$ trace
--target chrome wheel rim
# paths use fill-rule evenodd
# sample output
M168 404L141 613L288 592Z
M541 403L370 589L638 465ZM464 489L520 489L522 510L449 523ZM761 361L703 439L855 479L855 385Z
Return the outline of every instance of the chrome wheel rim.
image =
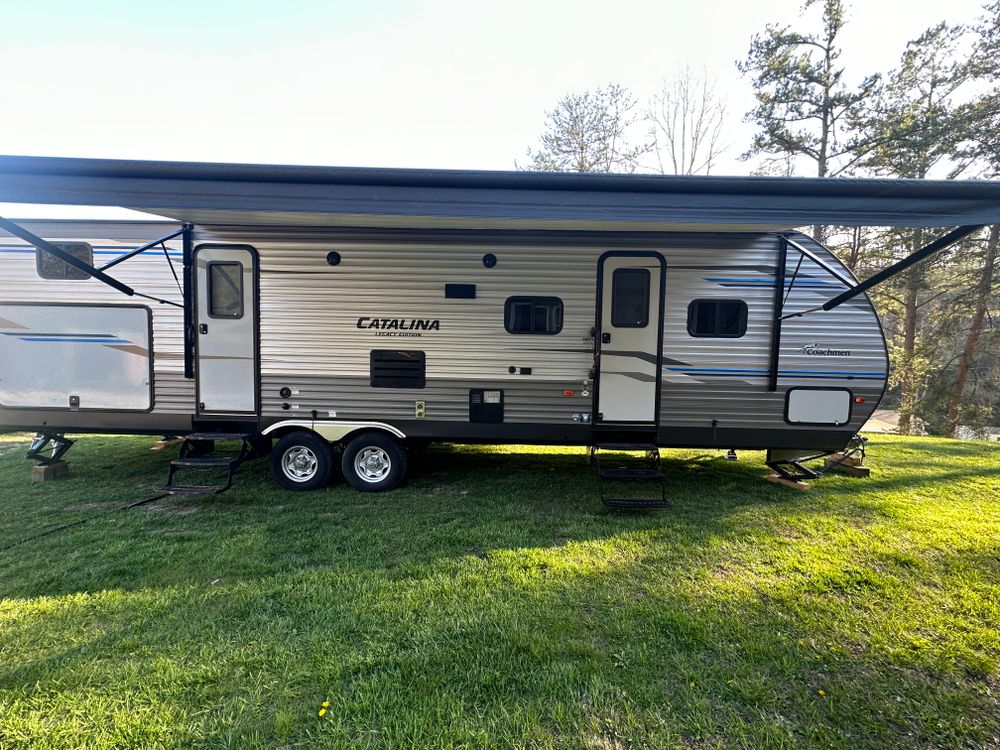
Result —
M391 469L391 459L385 450L377 446L369 446L360 450L354 460L355 474L364 481L370 483L378 483L387 477Z
M281 464L283 474L290 480L294 482L305 482L315 477L318 470L318 457L310 448L303 446L293 446L286 450L282 457Z

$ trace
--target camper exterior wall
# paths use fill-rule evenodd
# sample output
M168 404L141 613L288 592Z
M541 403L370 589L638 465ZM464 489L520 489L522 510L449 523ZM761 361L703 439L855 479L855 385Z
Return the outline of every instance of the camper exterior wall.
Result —
M767 390L778 236L758 233L627 234L466 232L453 234L346 232L313 227L198 227L195 242L246 243L256 248L260 257L260 356L261 428L291 420L374 421L392 424L409 436L446 439L589 443L593 427L593 339L598 261L606 251L657 250L666 258L666 282L658 438L660 445L839 448L873 411L885 386L886 351L876 315L864 296L838 309L784 321L777 391ZM183 379L182 318L179 308L153 304L154 404L149 414L63 413L58 425L75 431L180 432L190 429L195 412L194 381ZM6 302L46 300L86 303L133 302L95 281L44 281L36 275L33 249L6 237L0 241L2 299ZM49 240L90 240L99 264L136 245L176 229L178 225L31 223L27 225ZM792 425L785 418L786 391L793 387L848 388L865 402L854 406L848 424L839 426ZM687 329L689 303L695 299L738 299L747 302L747 332L740 338L694 338ZM564 309L562 329L555 335L510 334L504 328L504 303L511 296L559 297ZM424 351L426 358L425 388L374 388L369 375L372 349ZM140 291L180 302L180 294L161 252L150 251L115 268L115 276ZM786 302L786 313L813 307L845 287L805 259ZM503 423L470 423L470 389L503 390ZM0 425L29 429L55 424L53 417L0 409ZM445 284L476 285L474 298L445 298ZM829 252L799 235L817 255L840 267ZM786 264L788 280L794 275L799 254L790 250ZM166 243L180 273L180 240ZM487 252L498 258L494 268L483 266ZM326 262L331 250L340 254L339 265ZM424 417L416 418L416 402L424 402Z
M183 377L182 312L180 308L126 296L92 279L70 280L41 279L36 270L36 249L17 239L0 235L0 299L5 303L47 303L93 305L149 305L152 318L153 380L153 406L147 414L106 411L68 411L36 412L29 410L0 408L0 427L33 430L51 426L64 427L74 431L161 432L189 430L194 406L194 382ZM23 221L22 225L50 241L86 241L92 244L95 264L99 266L145 242L171 233L180 228L176 223L116 221ZM162 249L154 249L116 266L113 275L141 292L181 303L181 294L165 261ZM179 277L181 273L181 244L179 238L165 243ZM16 364L29 372L38 362L24 361Z
M846 442L875 407L885 386L886 349L877 317L865 297L836 310L786 320L782 338L777 392L766 391L778 242L775 234L717 233L520 237L486 233L419 239L368 240L313 228L236 229L211 227L204 234L211 241L245 242L258 248L261 260L261 362L262 418L267 422L316 414L321 419L377 419L399 425L410 436L588 442L591 429L577 420L583 413L593 418L593 337L598 261L604 253L656 249L667 261L659 440L663 445L713 445L820 447ZM855 407L848 424L832 429L790 424L785 418L785 391L796 386L849 388L866 402ZM694 337L687 330L688 305L694 299L739 299L748 303L747 331L737 339ZM504 301L511 296L559 297L565 306L562 331L552 336L509 334L504 327ZM371 388L368 355L373 348L425 351L428 381L423 389ZM813 307L845 287L806 258L785 303L788 313ZM503 425L469 425L469 390L476 387L504 390ZM475 284L474 299L446 299L445 284ZM800 235L796 238L837 268L843 267L830 252ZM786 263L790 282L799 254L790 252ZM416 401L425 402L425 418L414 420ZM815 349L851 351L847 356L815 354ZM485 268L482 257L489 252L498 258L495 267ZM341 263L331 267L325 260L329 251L338 252ZM413 329L412 321L429 321L434 330ZM291 398L281 398L282 387L292 391Z

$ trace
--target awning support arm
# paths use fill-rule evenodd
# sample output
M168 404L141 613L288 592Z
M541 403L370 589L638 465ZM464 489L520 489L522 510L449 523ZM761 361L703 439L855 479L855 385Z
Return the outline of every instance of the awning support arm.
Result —
M820 257L808 249L793 240L783 233L782 236L788 244L839 281L849 287L855 286L855 281L843 275Z
M175 232L143 245L127 253L113 259L98 269L100 271L104 271L148 250L177 237L183 234L185 230L182 228Z
M969 225L959 227L892 265L875 274L863 282L854 285L846 291L824 303L819 309L826 311L833 309L863 293L874 286L902 272L933 254L944 249L983 228L984 225Z
M0 216L0 228L30 244L41 251L48 253L93 278L129 296L134 296L135 292L132 288L109 276L102 271L82 261L18 225Z
M183 290L182 295L183 303L183 355L184 375L185 379L193 379L195 375L195 330L194 326L195 310L193 268L194 257L193 252L193 224L185 223L182 229L182 280Z
M768 392L775 392L777 387L781 340L782 313L784 301L788 238L780 233L776 268L771 338L770 342L768 364Z

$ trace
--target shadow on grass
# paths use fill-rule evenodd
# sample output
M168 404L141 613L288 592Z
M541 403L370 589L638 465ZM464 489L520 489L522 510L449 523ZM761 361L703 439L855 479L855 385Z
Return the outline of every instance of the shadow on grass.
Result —
M644 533L666 540L681 555L732 535L771 534L790 518L814 515L857 527L888 518L886 509L840 485L804 495L765 483L761 456L735 463L694 456L668 457L664 464L670 508L655 512L629 513L609 511L600 504L599 480L588 467L585 451L549 454L444 446L423 451L413 460L408 485L392 493L360 493L339 482L320 492L296 493L280 490L271 482L266 460L247 464L231 492L216 496L174 496L121 513L115 508L154 493L171 457L119 439L110 439L117 461L128 468L96 499L92 487L109 464L76 464L77 479L45 490L50 504L41 517L49 527L86 517L88 524L26 543L4 553L22 575L1 577L7 596L61 595L112 588L127 589L183 584L202 576L244 580L296 570L330 568L342 571L378 570L392 576L405 569L468 556L483 557L495 551L543 548ZM171 565L159 564L166 555Z
M97 679L109 701L104 713L128 704L141 717L156 709L187 725L192 746L271 745L285 739L276 728L277 715L289 716L289 736L385 746L418 745L436 734L472 746L489 747L523 743L528 726L537 726L554 736L591 736L580 743L618 737L624 746L719 741L739 735L748 746L786 743L871 748L912 744L937 747L979 741L996 729L987 692L867 640L865 623L843 617L859 589L871 592L870 610L888 607L895 592L849 576L837 592L790 580L769 592L705 576L706 558L668 552L671 568L661 556L621 559L612 567L558 564L556 556L498 556L457 566L429 567L397 579L374 570L313 570L261 576L250 591L239 582L130 592L110 591L68 602L48 623L27 619L6 628L8 643L34 641L36 655L0 666L0 689L15 691L28 684L37 695L86 693ZM319 725L313 710L326 697L337 724ZM978 716L980 721L954 729L955 716ZM182 744L168 731L149 740ZM95 730L114 737L115 726Z
M418 746L440 737L469 746L553 745L598 747L679 745L974 746L998 731L985 680L992 671L996 544L942 547L940 538L903 547L869 530L894 516L878 499L895 488L930 488L978 473L952 461L869 482L831 477L805 495L767 484L760 454L733 463L669 453L665 465L673 507L658 513L626 514L605 512L584 454L441 447L420 453L406 488L387 494L359 494L340 483L318 493L285 493L271 483L265 461L249 465L232 492L216 497L174 497L123 513L85 506L140 497L163 478L169 457L126 439L105 439L80 452L76 480L3 496L3 508L15 513L33 502L46 519L88 517L88 524L2 553L0 569L0 693L16 696L18 715L34 712L43 731L90 732L110 745L235 746L336 743L346 746ZM326 697L336 721L318 723L315 708ZM0 477L11 486L13 457L0 457Z

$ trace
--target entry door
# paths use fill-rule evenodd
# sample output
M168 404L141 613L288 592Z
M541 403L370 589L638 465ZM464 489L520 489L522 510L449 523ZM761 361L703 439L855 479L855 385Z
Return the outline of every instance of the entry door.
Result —
M194 262L196 273L196 323L197 355L196 370L199 414L248 415L257 413L257 346L256 251L249 246L231 245L200 245L195 249Z
M598 422L650 425L657 423L656 405L660 378L660 345L662 326L662 307L664 260L658 253L609 253L601 258L598 271L600 301L597 338L598 344Z

